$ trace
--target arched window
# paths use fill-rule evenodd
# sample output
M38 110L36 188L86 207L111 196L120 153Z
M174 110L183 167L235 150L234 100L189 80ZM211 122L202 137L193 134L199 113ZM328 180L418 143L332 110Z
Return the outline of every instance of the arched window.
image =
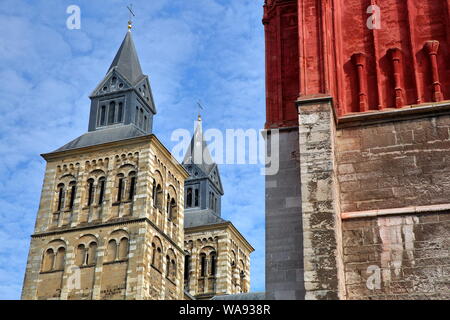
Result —
M118 202L122 201L123 197L123 193L125 185L125 183L123 175L119 175L118 178L118 183L117 198L117 202Z
M160 240L158 237L154 237L152 243L152 249L153 253L152 258L152 266L161 271L162 271L162 262L163 264L162 258L163 260L162 253L162 245Z
M107 262L112 262L116 260L117 248L117 244L115 240L113 239L112 239L108 242L107 253Z
M108 113L108 124L113 124L115 121L115 112L116 104L113 100L112 102L110 102Z
M54 259L55 257L53 249L50 248L46 250L44 255L42 269L43 272L51 271L53 269L54 263Z
M203 277L206 275L206 269L207 265L206 254L202 253L201 255L200 253L200 276Z
M148 131L148 121L147 116L144 116L144 131Z
M89 206L93 203L94 189L94 181L93 179L89 179L88 182L88 187L87 202L87 206Z
M188 208L192 207L192 188L188 188L187 190L186 201L186 207Z
M151 265L154 266L155 266L156 260L156 247L155 243L152 243L152 254Z
M171 270L170 271L171 267L170 258L167 254L166 259L166 277L169 278L170 278Z
M96 261L97 249L97 244L95 241L90 243L88 253L86 260L87 264L90 265L95 265Z
M171 216L170 201L170 196L169 194L167 195L166 206L168 217L168 219L172 219L169 217Z
M210 274L213 276L217 275L216 274L216 253L214 252L213 251L210 255L210 259L211 267Z
M172 198L170 202L169 213L169 215L168 216L171 221L174 221L176 219L177 213L177 207L176 202L174 198Z
M106 179L105 177L101 177L99 180L99 191L98 204L101 205L103 204L105 191L106 183Z
M64 201L65 195L64 184L59 184L58 187L58 198L57 207L57 211L61 211L64 207Z
M86 249L84 244L80 244L79 246L78 244L76 255L76 264L77 266L81 266L85 264L86 258Z
M136 174L135 172L131 172L129 176L130 181L129 192L129 200L133 200L135 194L136 180Z
M156 183L155 179L153 179L152 190L153 204L155 208L156 206Z
M64 270L65 260L65 249L64 247L60 247L57 251L55 265L55 270Z
M191 257L190 255L186 255L185 258L184 274L184 278L185 280L189 280L190 274L190 261Z
M104 126L105 125L106 117L106 106L104 105L101 106L100 115L100 119L99 124L100 126Z
M74 206L74 204L76 193L76 184L75 182L71 182L69 185L70 189L70 194L69 209L72 210Z
M119 249L119 260L126 260L128 257L129 244L128 243L128 238L125 237L120 240Z
M246 291L245 280L245 272L242 270L240 273L240 286L241 292L245 292Z
M124 103L120 102L119 101L118 108L117 122L119 122L119 123L123 121L123 104Z
M156 204L155 206L161 210L163 209L163 192L162 188L160 184L158 184L156 190Z
M176 279L176 262L173 258L171 261L170 271L171 269L170 275L170 279L173 281L177 280Z
M159 271L160 269L161 271L162 261L162 250L159 246L156 250L156 256L155 265Z

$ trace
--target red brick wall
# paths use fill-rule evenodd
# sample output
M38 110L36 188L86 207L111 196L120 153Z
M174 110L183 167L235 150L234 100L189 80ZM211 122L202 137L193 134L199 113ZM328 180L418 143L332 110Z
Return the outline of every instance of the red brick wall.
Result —
M266 128L286 127L298 125L297 116L295 105L299 92L298 27L297 0L273 0L267 2L264 8L264 15L263 20L265 32L266 54Z
M343 239L346 289L347 299L450 299L450 212L437 214L427 213L419 215L405 215L343 220Z
M336 156L338 166L337 170L340 192L341 212L348 212L450 203L450 114L441 116L431 116L416 120L400 121L338 130L336 140Z

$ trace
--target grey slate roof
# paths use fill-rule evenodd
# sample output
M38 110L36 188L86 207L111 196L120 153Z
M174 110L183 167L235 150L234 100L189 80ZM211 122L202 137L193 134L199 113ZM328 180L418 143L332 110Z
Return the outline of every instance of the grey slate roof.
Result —
M141 80L144 75L143 74L140 64L135 46L133 41L131 32L128 31L113 61L108 71L114 68L129 81L130 81L132 85Z
M106 127L105 129L88 132L75 139L58 149L52 152L58 152L86 147L96 145L117 141L128 139L140 136L149 135L138 129L133 123L128 125L120 125L116 127Z
M185 210L184 228L188 228L207 225L211 225L218 224L230 221L225 220L213 213L209 208L205 210L194 210L196 211Z
M225 295L215 296L210 300L265 300L265 292L252 292L248 293L243 293L239 294Z

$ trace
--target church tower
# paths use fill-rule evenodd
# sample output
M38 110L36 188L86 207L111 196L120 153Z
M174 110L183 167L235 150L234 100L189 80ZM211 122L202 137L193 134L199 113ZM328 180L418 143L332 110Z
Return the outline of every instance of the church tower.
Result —
M184 246L186 254L184 280L185 290L197 299L207 299L221 295L246 293L250 291L250 254L255 250L236 228L231 221L226 220L221 217L221 198L224 194L218 166L213 160L203 135L201 117L199 116L194 134L182 164L191 176L185 181L185 219L184 223L185 233Z
M56 150L42 155L47 162L40 203L33 235L31 241L22 294L22 299L183 299L184 227L184 181L189 175L152 132L152 121L156 111L148 77L143 75L130 29L126 35L106 75L91 95L91 106L88 132Z

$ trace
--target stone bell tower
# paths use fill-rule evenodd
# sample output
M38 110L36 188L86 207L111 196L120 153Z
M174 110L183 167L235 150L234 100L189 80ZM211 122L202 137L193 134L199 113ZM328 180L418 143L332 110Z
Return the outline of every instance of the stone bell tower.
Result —
M231 221L223 219L221 215L221 199L224 194L218 165L213 161L203 134L201 117L199 116L196 128L183 162L184 167L190 175L185 184L185 243L185 272L184 276L185 290L199 300L210 299L217 296L246 293L250 291L250 256L254 249Z
M47 162L40 203L34 231L32 235L22 294L22 299L183 299L184 233L184 181L189 175L152 133L152 121L156 111L148 78L142 72L130 29L129 29L106 75L91 95L91 107L88 132L56 150L42 155Z

